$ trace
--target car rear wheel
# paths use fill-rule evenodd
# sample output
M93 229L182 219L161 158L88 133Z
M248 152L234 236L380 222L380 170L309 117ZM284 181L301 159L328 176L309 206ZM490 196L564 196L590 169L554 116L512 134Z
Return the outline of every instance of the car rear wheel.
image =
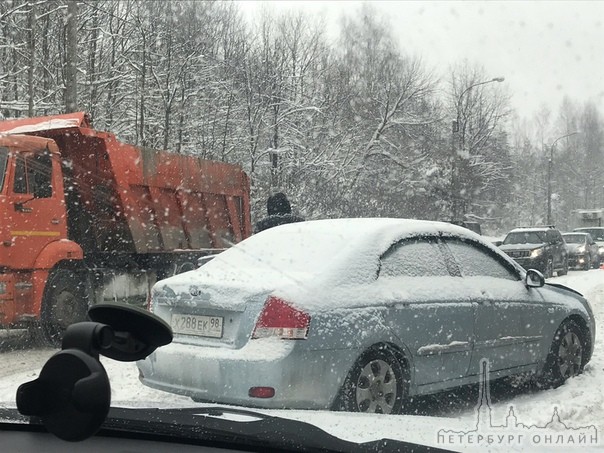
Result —
M584 365L584 359L586 344L584 339L584 335L577 323L571 320L567 320L559 327L554 336L554 340L550 349L544 370L544 384L549 387L556 387L563 384L568 379L582 373Z
M355 412L397 414L402 412L403 402L408 392L408 372L406 367L395 352L389 346L378 346L367 351L361 356L346 378L336 408L347 411Z

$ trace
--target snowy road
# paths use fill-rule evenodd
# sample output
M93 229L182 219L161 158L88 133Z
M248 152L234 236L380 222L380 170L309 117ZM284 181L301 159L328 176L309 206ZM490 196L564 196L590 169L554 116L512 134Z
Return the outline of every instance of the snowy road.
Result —
M551 280L569 286L584 294L591 304L596 315L597 333L595 352L583 375L576 377L557 389L541 391L533 389L514 390L509 388L503 393L492 391L492 418L495 423L503 422L508 414L510 405L514 406L515 415L531 424L542 425L551 420L555 408L566 425L574 427L594 425L601 436L604 432L604 270L575 271L566 276ZM342 414L325 412L297 411L271 411L279 415L308 421L332 433L348 440L359 442L382 437L423 442L434 445L435 436L434 425L453 427L468 427L475 423L476 387L429 397L417 402L417 417L347 414L343 420ZM132 406L165 404L183 406L193 405L190 399L146 388L139 383L136 365L102 359L112 383L112 402ZM0 349L0 401L5 405L14 406L16 389L20 383L33 379L45 362L55 351L51 349L25 349L10 351ZM351 430L351 419L359 426Z

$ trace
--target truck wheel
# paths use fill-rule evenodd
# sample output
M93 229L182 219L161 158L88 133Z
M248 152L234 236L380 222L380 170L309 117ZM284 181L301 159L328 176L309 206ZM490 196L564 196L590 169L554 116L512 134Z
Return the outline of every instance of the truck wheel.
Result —
M78 278L78 274L68 270L62 269L51 271L46 287L42 303L41 324L42 335L45 341L52 346L56 347L60 347L62 340L63 334L69 325L79 322L84 321L86 317L88 306L85 288L82 279Z

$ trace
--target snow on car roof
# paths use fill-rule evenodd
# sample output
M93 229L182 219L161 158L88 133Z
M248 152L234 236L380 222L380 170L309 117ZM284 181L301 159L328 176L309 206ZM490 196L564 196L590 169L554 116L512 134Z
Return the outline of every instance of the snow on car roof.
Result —
M398 240L417 235L433 235L456 236L480 241L496 251L496 248L471 231L459 226L441 222L385 218L357 218L309 221L282 225L256 234L216 256L213 260L196 270L174 276L157 285L168 285L175 292L188 292L191 285L201 285L205 288L212 288L216 298L220 298L230 305L235 298L244 304L245 295L264 293L279 289L295 297L298 302L303 298L299 291L305 292L320 288L334 288L354 283L369 282L375 278L380 255Z
M544 232L549 230L552 228L546 227L519 227L511 230L508 234L510 233L523 232Z
M207 271L217 267L223 268L225 262L241 267L264 266L280 269L286 268L290 272L304 272L310 275L316 275L323 271L326 263L333 263L337 257L345 258L351 252L376 258L394 242L409 236L432 234L456 235L480 240L480 236L464 228L447 223L405 219L381 218L356 218L352 219L330 219L292 223L269 229L251 237L220 255L220 259L216 259L204 266Z
M480 238L480 236L468 229L451 223L425 220L394 218L344 218L340 219L331 219L315 220L283 225L277 228L269 229L264 232L273 232L288 229L303 231L338 231L340 234L358 237L359 234L364 235L371 235L377 233L399 233L404 236L408 236L418 234L436 234L445 233L475 238Z

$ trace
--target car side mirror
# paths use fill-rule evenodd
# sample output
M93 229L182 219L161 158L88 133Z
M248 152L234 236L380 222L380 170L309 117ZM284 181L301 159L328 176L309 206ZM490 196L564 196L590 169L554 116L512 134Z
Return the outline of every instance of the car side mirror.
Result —
M32 208L24 206L28 203L33 200L34 200L34 197L32 197L27 199L15 202L14 207L15 211L20 212L25 212L27 213L32 212Z
M503 241L499 240L495 241L492 243L497 247L501 246L503 243Z
M529 269L526 274L525 279L525 285L528 287L543 287L545 283L545 279L542 273L537 270L533 269Z

